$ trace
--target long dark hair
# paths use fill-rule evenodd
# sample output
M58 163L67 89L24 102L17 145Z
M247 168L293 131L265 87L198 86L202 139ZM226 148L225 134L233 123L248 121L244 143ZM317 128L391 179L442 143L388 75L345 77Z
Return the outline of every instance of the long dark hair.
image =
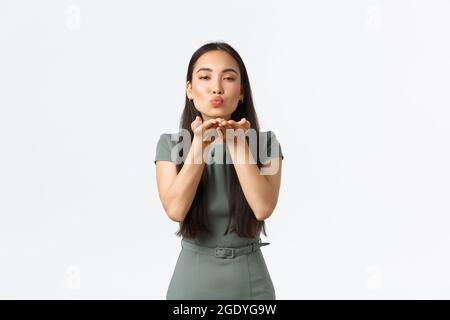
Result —
M251 238L255 238L262 230L264 235L266 235L265 225L264 221L257 220L244 195L233 164L223 164L228 166L228 188L229 208L230 212L228 226L224 234L235 231L240 237ZM241 84L244 94L244 99L242 103L239 103L235 111L231 114L231 120L238 121L245 117L250 123L251 127L256 131L257 145L256 165L261 169L261 163L259 157L259 125L253 102L250 84L246 68L240 56L229 44L222 42L212 42L204 45L194 52L190 60L188 67L186 81L192 82L192 77L194 66L198 59L205 53L215 50L221 50L226 52L232 56L239 66L241 77ZM184 220L180 223L180 227L176 235L188 238L195 238L198 233L202 231L210 231L208 227L208 218L205 199L207 186L208 176L206 168L204 170L191 206ZM186 95L185 100L185 106L180 121L180 129L184 129L189 131L192 143L193 134L191 124L197 116L201 117L201 113L194 107L194 104ZM177 173L182 169L184 162L177 165ZM182 159L185 159L185 155L182 155ZM246 136L247 143L249 137Z

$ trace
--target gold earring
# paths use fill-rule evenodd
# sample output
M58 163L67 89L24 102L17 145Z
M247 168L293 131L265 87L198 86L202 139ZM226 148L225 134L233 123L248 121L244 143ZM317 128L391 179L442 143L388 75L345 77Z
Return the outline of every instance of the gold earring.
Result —
M242 104L243 103L243 99L238 101L240 102L238 103Z

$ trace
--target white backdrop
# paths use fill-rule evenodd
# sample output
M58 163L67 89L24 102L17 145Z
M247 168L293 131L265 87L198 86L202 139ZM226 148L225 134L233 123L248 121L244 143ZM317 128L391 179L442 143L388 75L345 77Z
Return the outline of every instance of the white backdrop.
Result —
M0 299L113 299L164 299L181 245L175 234L178 225L167 217L158 198L153 160L160 133L176 131L184 102L185 75L191 54L205 42L221 40L228 42L240 53L248 69L261 129L275 131L285 156L278 208L266 222L270 245L262 248L278 299L323 299L450 298L449 168L450 106L450 1L264 1L258 0L236 1L23 1L1 0L0 13Z

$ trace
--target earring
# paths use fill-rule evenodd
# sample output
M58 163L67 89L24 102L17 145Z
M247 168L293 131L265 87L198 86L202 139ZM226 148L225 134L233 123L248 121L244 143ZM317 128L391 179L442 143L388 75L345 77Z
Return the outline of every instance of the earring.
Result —
M243 99L238 101L240 102L238 103L242 104L243 103Z

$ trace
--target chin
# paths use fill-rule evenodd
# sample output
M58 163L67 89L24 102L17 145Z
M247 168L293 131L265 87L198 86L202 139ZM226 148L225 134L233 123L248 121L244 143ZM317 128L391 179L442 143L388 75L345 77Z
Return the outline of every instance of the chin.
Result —
M220 107L218 108L216 107L211 109L210 113L216 115L224 115L228 114L227 110L224 108Z

